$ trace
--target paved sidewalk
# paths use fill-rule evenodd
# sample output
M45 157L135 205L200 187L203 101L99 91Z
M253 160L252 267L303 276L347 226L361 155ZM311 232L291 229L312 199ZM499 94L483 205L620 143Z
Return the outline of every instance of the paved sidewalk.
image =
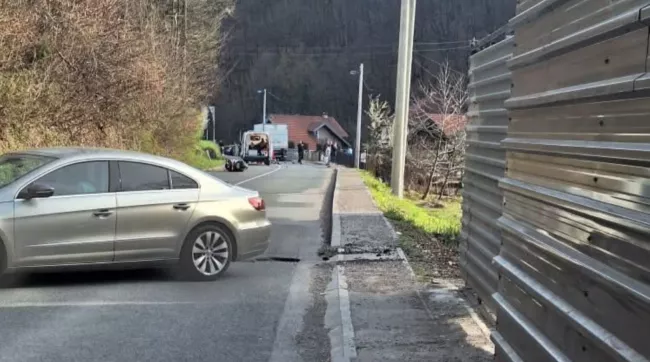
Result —
M354 332L352 344L357 358L350 359L361 362L388 361L453 361L457 362L478 361L485 362L493 360L494 348L476 316L453 288L444 286L433 289L426 289L417 283L407 262L403 260L386 260L380 261L360 260L356 261L339 262L342 277L346 280L350 319ZM370 194L357 171L351 169L339 168L334 197L333 210L334 224L340 218L340 241L346 253L363 253L385 249L397 249L396 235L375 205ZM333 234L337 228L333 226Z
M342 167L338 169L337 181L334 194L333 215L340 217L341 239L341 246L349 253L386 253L394 250L397 246L393 231L373 202L372 197L360 176L356 170Z

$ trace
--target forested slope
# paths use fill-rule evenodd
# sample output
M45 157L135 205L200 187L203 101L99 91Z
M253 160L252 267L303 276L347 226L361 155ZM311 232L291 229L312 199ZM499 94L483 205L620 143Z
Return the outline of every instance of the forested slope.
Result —
M366 71L366 92L380 95L393 103L399 24L400 0L239 0L232 17L226 25L229 35L222 57L222 69L228 72L223 85L214 95L214 102L217 106L217 131L223 138L231 139L261 117L261 97L255 93L257 89L266 88L271 92L268 99L269 112L286 113L319 114L325 112L337 118L347 130L353 133L356 114L357 79L348 72L363 61ZM514 14L515 0L419 0L417 10L413 80L415 85L437 71L437 63L447 58L455 69L466 72L469 39L479 38L502 26Z

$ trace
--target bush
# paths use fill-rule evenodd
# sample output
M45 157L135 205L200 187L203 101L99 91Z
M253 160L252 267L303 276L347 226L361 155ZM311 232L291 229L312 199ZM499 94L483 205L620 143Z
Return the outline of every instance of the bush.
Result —
M190 150L181 157L179 159L188 164L200 169L214 169L222 166L226 162L221 154L219 146L211 141L202 139L202 130L195 133Z
M170 12L176 11L164 2L147 0L52 0L48 1L2 1L0 8L0 104L0 153L18 149L60 146L87 146L137 150L185 160L193 158L201 126L196 120L200 112L196 108L215 88L220 40L219 27L229 5L229 0L199 0L188 2L188 25L185 46L180 46Z
M209 158L214 160L222 158L221 151L219 146L213 142L208 140L201 140L198 142L198 146L204 155L209 155Z

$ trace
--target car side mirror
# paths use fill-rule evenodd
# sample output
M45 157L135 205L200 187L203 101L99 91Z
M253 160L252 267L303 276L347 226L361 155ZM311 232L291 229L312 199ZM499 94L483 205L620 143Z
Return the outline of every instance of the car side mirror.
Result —
M45 184L33 183L19 193L18 198L24 199L28 200L36 198L47 198L53 196L54 192L54 188Z

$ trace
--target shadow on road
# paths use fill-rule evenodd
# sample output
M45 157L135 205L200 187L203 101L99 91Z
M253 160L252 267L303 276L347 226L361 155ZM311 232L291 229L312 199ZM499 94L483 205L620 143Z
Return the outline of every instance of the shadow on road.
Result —
M0 278L0 289L25 288L57 287L66 286L91 285L121 283L158 282L168 282L177 280L171 271L163 269L149 268L143 268L141 269L117 270L70 271L60 272L41 272L10 274Z

